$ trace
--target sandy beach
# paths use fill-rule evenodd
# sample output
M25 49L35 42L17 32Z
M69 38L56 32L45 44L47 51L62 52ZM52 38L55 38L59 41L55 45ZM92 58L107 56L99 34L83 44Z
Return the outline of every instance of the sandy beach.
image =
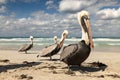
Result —
M0 80L120 80L120 0L0 0Z
M40 58L35 57L41 52L39 51L29 51L28 54L20 53L15 50L1 50L0 53L0 80L120 80L120 56L119 52L102 52L92 51L88 59L84 62L82 66L80 67L75 66L71 68L72 72L73 73L68 72L68 70L67 65L62 62L59 61L59 54L54 56L53 55L54 61L49 61L49 58L45 58L39 57ZM88 66L91 65L94 61L94 63L98 63L99 60L99 63L104 64L103 66L99 66L99 67L92 64L92 66Z

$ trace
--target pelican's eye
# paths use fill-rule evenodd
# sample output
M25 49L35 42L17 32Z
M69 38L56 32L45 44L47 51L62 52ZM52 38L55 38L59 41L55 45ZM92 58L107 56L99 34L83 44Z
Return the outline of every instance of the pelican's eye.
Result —
M82 17L85 18L83 19L90 20L90 18L86 15Z
M63 33L63 36L67 35L65 34L67 33Z

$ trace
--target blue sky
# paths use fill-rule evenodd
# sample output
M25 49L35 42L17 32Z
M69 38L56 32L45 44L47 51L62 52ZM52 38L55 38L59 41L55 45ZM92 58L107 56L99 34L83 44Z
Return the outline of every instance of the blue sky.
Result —
M90 13L91 21L91 26L92 32L94 37L120 37L120 0L0 0L0 37L27 37L31 35L38 37L52 37L55 35L60 36L60 35L66 28L69 32L69 37L81 37L81 30L77 20L77 12L81 11L82 10L86 10Z

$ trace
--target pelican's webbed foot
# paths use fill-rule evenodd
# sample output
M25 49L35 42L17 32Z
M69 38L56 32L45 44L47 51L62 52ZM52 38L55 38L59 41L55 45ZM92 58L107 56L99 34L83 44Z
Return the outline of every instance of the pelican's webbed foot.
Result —
M73 74L75 73L71 70L71 66L69 65L68 65L68 69L67 74Z
M52 61L52 56L50 56L50 61Z

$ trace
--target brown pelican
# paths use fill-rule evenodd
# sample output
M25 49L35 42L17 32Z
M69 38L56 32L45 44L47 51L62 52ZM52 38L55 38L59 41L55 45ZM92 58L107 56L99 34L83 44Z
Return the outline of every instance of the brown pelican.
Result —
M44 49L41 50L42 54L41 57L50 57L50 60L52 60L52 56L58 53L62 47L64 43L64 41L68 34L68 31L66 30L64 30L64 33L63 31L61 39L59 43L56 41L57 42L49 46L44 48Z
M57 44L59 42L57 41L58 37L56 36L54 36L53 40L54 38L54 44ZM46 48L49 46L46 46L44 50L43 48L41 52L43 53L45 49L46 52ZM37 55L37 59L39 56L41 55ZM53 45L48 45L51 46Z
M92 48L94 47L92 39L92 35L90 27L90 20L89 13L86 11L82 11L78 13L78 21L82 29L82 40L79 42L75 44L71 44L67 46L64 47L62 53L61 51L60 60L62 61L68 65L69 70L70 70L70 66L73 65L78 65L80 66L82 62L86 60L88 57L91 51L91 47Z
M22 52L28 53L26 52L31 49L33 46L33 36L30 36L30 39L31 43L29 44L25 44L17 51Z
M56 36L54 36L54 43L57 44L58 40L57 42L58 37Z

